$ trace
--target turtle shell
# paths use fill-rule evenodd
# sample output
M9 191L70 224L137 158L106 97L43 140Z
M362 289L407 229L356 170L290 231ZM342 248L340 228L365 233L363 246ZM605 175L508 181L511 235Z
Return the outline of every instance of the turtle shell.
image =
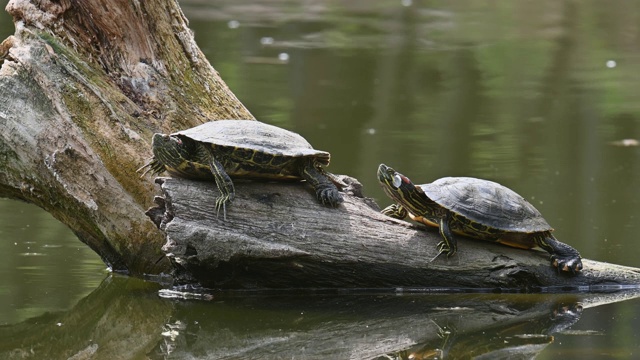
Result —
M533 233L553 230L535 207L514 191L502 185L491 181L466 177L445 177L428 184L418 185L429 198L441 206L470 220L493 228L510 232Z
M208 143L213 145L252 150L274 156L301 157L314 157L322 165L329 165L330 153L314 149L303 137L296 133L257 121L249 120L219 120L209 122L192 128L177 132L171 135L180 135L202 143Z

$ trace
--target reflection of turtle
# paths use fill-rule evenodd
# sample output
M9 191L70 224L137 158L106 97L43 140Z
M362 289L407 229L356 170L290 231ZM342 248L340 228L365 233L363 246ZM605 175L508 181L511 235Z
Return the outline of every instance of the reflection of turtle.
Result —
M437 330L438 338L414 346L410 348L396 353L388 354L386 358L399 360L456 359L460 358L469 359L534 359L550 344L554 342L553 334L567 330L579 320L582 313L582 305L578 303L564 304L552 309L551 317L536 304L531 308L525 308L527 302L519 301L516 307L510 308L502 297L500 310L495 308L495 301L488 301L488 307L492 309L489 313L495 316L488 318L484 324L476 318L468 323L475 324L475 331L464 331L473 329L474 325L469 326L465 323L458 325L463 329L459 329L451 325L439 325L435 320L431 319ZM440 318L460 320L459 310L449 311L449 315L440 314ZM476 314L469 317L484 313L481 308L474 308ZM540 307L545 307L549 304L543 301ZM504 321L505 316L511 321ZM534 314L539 315L532 318Z
M381 211L386 215L403 220L408 214L412 220L432 226L437 226L443 239L438 245L439 255L445 252L449 258L457 252L457 243L453 233L461 234L480 239L500 242L510 246L527 249L538 246L551 254L552 263L557 269L574 273L582 269L581 257L574 248L557 240L551 233L553 230L538 211L522 197L511 190L494 182L474 178L458 177L449 177L440 179L430 184L414 185L408 178L383 164L378 167L378 179L385 193L397 202Z
M321 167L329 164L330 153L313 149L309 143L298 134L274 126L251 120L225 120L209 122L196 127L168 135L164 134L154 134L152 144L154 157L138 171L148 167L145 173L151 170L155 173L160 173L165 170L178 176L193 179L214 179L221 194L216 201L216 208L226 214L226 204L232 201L235 193L233 183L229 176L262 179L305 180L314 187L317 197L321 203L335 207L343 201L343 197Z

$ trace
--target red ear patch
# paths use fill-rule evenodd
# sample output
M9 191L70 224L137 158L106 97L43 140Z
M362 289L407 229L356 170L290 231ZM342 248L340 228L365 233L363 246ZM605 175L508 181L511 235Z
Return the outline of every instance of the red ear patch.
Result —
M409 180L406 176L399 174L399 175L404 183L409 184L411 184L410 178Z

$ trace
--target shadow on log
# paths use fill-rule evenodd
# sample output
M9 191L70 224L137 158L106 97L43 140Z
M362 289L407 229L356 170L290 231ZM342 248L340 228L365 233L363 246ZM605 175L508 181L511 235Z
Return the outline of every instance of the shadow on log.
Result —
M559 274L551 267L548 255L541 251L528 251L483 241L461 238L458 253L452 258L439 258L432 262L439 239L439 232L381 215L373 201L362 196L362 187L354 178L340 177L347 184L345 202L336 209L321 206L307 187L300 183L236 182L236 199L227 210L227 219L216 216L215 203L218 191L212 183L172 178L159 178L155 181L161 185L162 197L156 198L157 207L147 212L165 232L167 241L163 249L176 267L176 278L181 282L196 282L209 288L261 289L280 288L459 288L513 291L593 291L640 284L640 269L587 260L583 260L584 270L577 275Z

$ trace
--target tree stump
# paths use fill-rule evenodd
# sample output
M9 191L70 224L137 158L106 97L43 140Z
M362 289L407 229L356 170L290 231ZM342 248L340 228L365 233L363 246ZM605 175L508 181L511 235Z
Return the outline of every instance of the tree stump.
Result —
M200 124L213 119L254 119L231 92L197 47L184 15L175 0L156 0L140 2L127 2L110 0L86 1L26 1L11 0L5 9L14 17L17 32L0 43L0 196L31 202L49 212L67 226L85 243L98 253L113 270L136 275L167 273L171 266L160 250L164 240L163 235L143 213L151 204L154 189L151 178L140 179L136 171L151 154L150 143L153 132L171 132Z

